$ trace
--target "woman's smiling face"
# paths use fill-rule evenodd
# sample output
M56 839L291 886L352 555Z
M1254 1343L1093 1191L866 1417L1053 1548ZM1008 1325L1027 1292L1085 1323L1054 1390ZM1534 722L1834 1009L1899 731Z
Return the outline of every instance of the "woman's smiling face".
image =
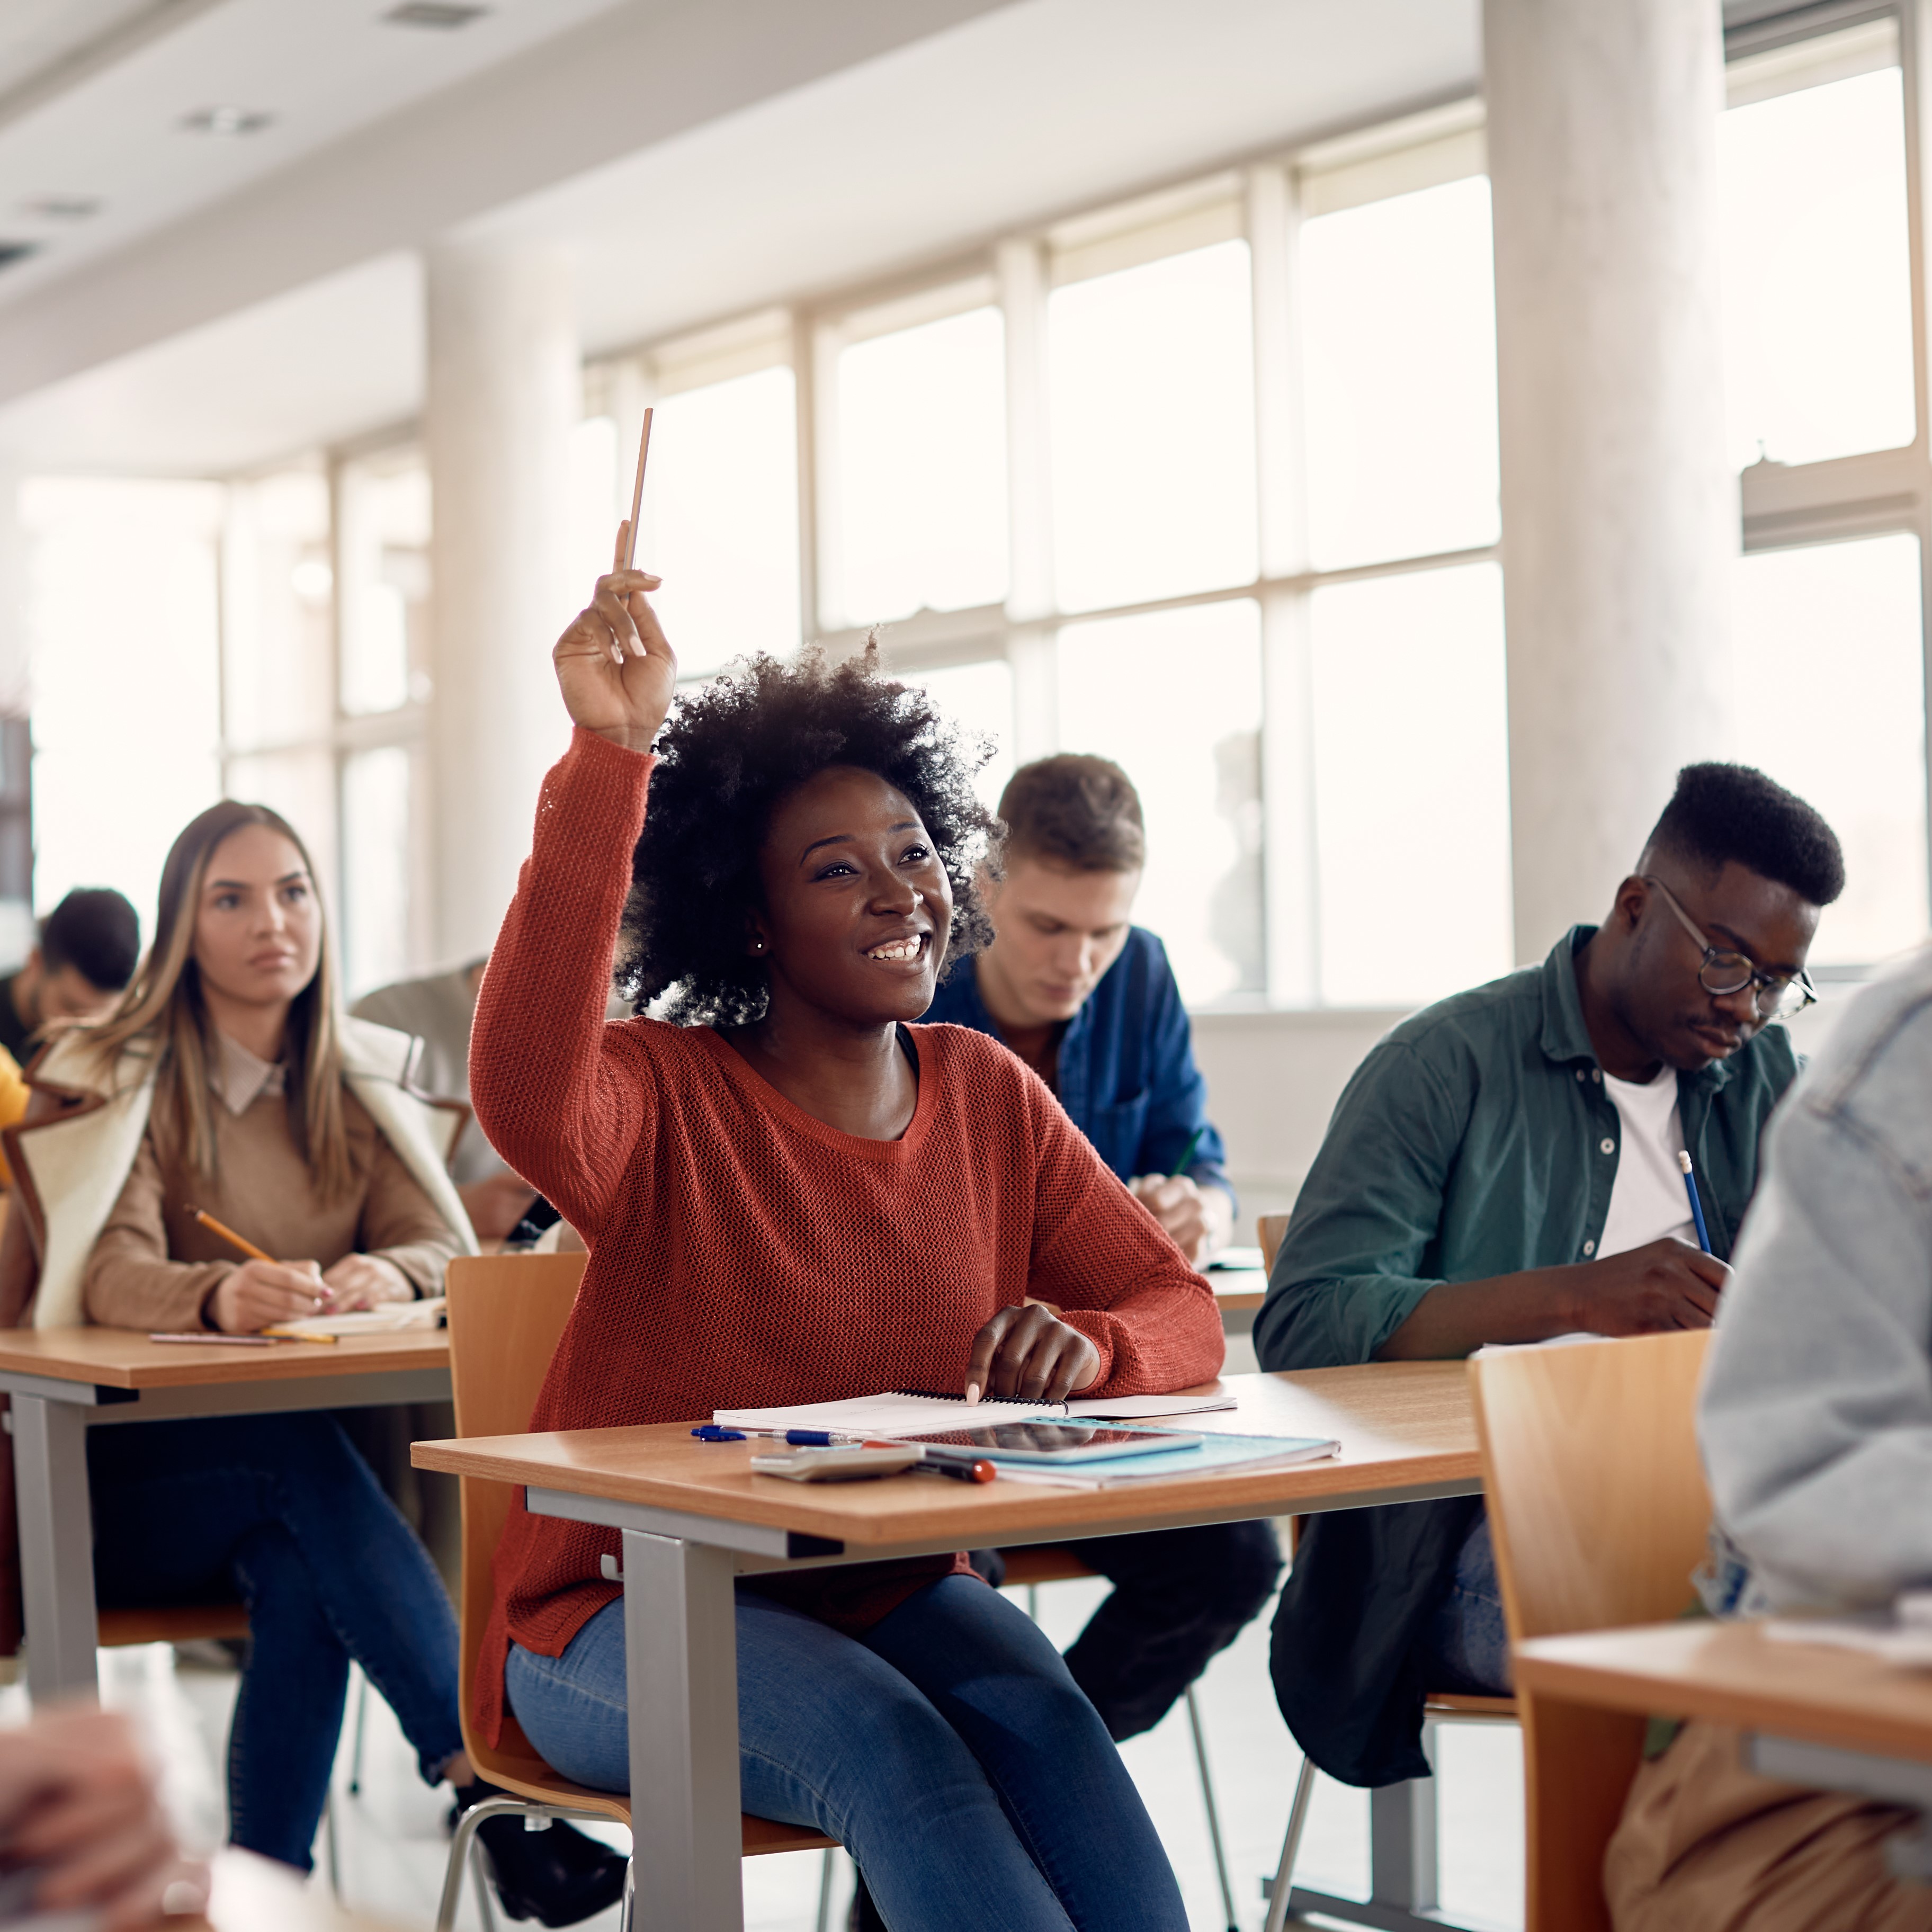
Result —
M781 800L772 814L759 859L765 906L754 920L751 945L769 961L775 993L782 984L806 1004L860 1028L915 1020L929 1006L951 927L953 894L943 864L916 810L902 794L874 772L842 765L821 770Z

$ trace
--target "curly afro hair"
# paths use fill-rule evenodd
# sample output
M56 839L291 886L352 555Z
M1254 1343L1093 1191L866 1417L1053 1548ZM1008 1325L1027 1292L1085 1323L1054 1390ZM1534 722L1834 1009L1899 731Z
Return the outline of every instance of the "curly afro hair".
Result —
M992 849L998 827L974 790L973 776L992 754L992 746L946 720L924 691L881 676L875 642L862 656L833 664L814 646L788 664L763 654L744 661L678 704L659 740L646 825L634 849L617 985L638 1012L662 998L662 1014L678 1024L745 1024L763 1017L769 994L766 965L746 951L748 920L761 901L758 856L772 812L781 799L826 766L848 765L874 772L904 795L920 815L953 887L953 915L941 971L989 941L992 932L975 882L977 862Z

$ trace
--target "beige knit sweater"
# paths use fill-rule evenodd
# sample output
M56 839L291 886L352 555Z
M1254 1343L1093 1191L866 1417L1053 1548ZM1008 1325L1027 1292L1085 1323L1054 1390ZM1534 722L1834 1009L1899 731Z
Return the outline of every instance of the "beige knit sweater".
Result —
M344 1116L362 1184L346 1200L332 1204L321 1201L289 1130L286 1102L278 1091L262 1091L238 1115L218 1102L212 1108L216 1143L216 1178L200 1179L160 1158L152 1126L84 1269L82 1292L87 1319L97 1324L147 1330L194 1330L209 1325L204 1312L212 1292L243 1258L190 1217L188 1208L198 1206L280 1260L314 1260L325 1269L352 1252L380 1255L397 1264L421 1294L440 1294L445 1264L464 1247L358 1100L344 1092Z

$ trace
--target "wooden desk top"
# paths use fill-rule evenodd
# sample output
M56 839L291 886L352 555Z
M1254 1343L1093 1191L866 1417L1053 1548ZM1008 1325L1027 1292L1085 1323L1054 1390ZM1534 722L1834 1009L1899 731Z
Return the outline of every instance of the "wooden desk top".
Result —
M956 1534L962 1547L982 1547L1005 1534L1076 1522L1101 1522L1240 1503L1258 1516L1321 1506L1324 1499L1440 1484L1477 1487L1481 1473L1465 1366L1461 1362L1400 1362L1286 1374L1233 1376L1220 1384L1238 1394L1239 1408L1178 1420L1175 1426L1207 1432L1334 1437L1343 1445L1340 1456L1306 1464L1188 1480L1175 1478L1110 1490L1075 1490L1000 1480L981 1487L917 1474L841 1484L802 1485L751 1472L749 1456L770 1451L769 1442L707 1444L692 1438L689 1423L416 1443L411 1454L417 1466L825 1537L851 1544L892 1545Z
M1708 1720L1744 1729L1900 1758L1932 1762L1932 1673L1905 1669L1850 1650L1769 1640L1754 1623L1716 1623L1700 1620L1534 1640L1515 1652L1518 1687L1566 1702L1618 1710Z
M0 1372L134 1390L309 1378L446 1367L449 1357L446 1331L422 1330L343 1339L333 1346L286 1340L267 1349L211 1344L157 1344L142 1333L101 1327L0 1330Z

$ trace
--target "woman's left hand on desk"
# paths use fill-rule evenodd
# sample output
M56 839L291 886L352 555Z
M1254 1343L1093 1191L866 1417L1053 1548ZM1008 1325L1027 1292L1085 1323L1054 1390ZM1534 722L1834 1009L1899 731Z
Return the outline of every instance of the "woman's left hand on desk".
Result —
M324 1270L322 1280L333 1292L332 1312L340 1312L368 1310L383 1304L415 1300L416 1290L397 1265L380 1256L351 1253Z
M985 1396L1043 1402L1059 1401L1091 1385L1099 1378L1100 1353L1088 1337L1061 1320L1048 1304L1031 1300L1018 1307L1002 1308L985 1324L976 1335L964 1378L968 1402Z

